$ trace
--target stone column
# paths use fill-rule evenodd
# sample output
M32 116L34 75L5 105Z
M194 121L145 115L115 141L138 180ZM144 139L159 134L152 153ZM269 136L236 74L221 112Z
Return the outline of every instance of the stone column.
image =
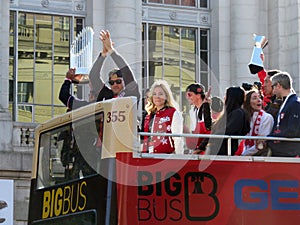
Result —
M99 32L103 29L107 29L105 28L106 24L106 14L105 5L106 0L98 0L96 1L86 1L87 7L87 12L86 22L87 26L91 26L93 29L95 33L94 34L94 49L93 54L94 60L98 55L99 51L102 49L102 45L100 41L99 40Z
M8 108L9 100L9 75L8 77L9 71L9 0L1 0L0 15L1 20L0 27L0 41L1 39L0 46L0 81L1 79L0 88L0 113L7 112Z
M11 116L8 110L9 102L9 18L10 20L9 13L9 0L2 0L0 10L0 41L1 39L0 46L0 104L0 134L1 132L0 139L0 151L6 151L11 149L12 137L12 125Z
M244 0L231 0L230 3L230 31L231 35L230 40L231 41L230 48L231 64L230 77L232 82L231 85L240 85L244 82L251 82L259 80L256 75L251 75L247 66L250 60L252 53L254 42L252 38L252 34L255 33L258 35L267 35L267 17L266 10L267 6L265 1L255 0L250 1Z
M106 28L110 30L113 40L115 43L115 48L123 55L126 60L130 65L137 79L140 80L142 76L141 73L141 64L142 60L141 56L142 46L142 40L141 36L142 30L142 6L141 1L131 0L126 1L116 0L106 0Z
M298 95L299 94L300 86L300 79L299 75L300 71L300 40L299 38L300 34L299 30L300 22L299 18L300 14L300 10L299 9L300 5L299 1L293 1L289 2L282 0L269 0L268 8L269 18L269 44L268 49L269 53L268 68L271 69L278 69L289 72L293 79L293 87Z
M211 1L212 15L211 41L211 76L212 96L224 96L226 87L230 86L230 64L231 66L230 57L230 40L231 36L230 31L230 1Z
M142 1L130 0L126 1L116 0L99 0L95 1L87 1L87 11L88 13L86 21L88 26L92 26L95 32L94 37L94 59L102 48L102 44L99 40L99 33L102 29L110 31L112 39L115 44L114 47L125 59L131 67L141 88L142 82L142 76L141 72L142 56ZM104 80L108 80L108 72L117 65L112 63L112 60L106 60L101 72L101 75Z

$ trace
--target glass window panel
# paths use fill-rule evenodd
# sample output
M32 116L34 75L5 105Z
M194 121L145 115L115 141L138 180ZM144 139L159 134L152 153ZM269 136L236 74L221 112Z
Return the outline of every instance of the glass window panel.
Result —
M18 65L17 72L18 70L17 91L17 102L18 116L17 120L24 122L32 122L33 112L32 103L34 102L33 98L34 92L33 86L34 80L34 43L35 39L34 24L34 15L29 13L19 12L18 17ZM31 104L25 104L29 102Z
M33 114L33 106L29 104L18 104L18 121L27 122L33 122L33 118L32 120Z
M182 32L182 54L181 62L182 76L182 85L181 90L182 104L182 108L184 119L188 114L188 112L190 108L190 105L185 96L186 87L191 84L195 82L196 66L196 29L192 28L183 28L181 34ZM187 121L186 118L185 121Z
M162 0L148 0L149 3L162 3Z
M200 80L207 88L209 83L208 78L208 67L209 69L208 61L209 57L208 52L208 30L200 30L200 68Z
M53 51L54 59L54 105L62 105L62 104L58 97L60 89L65 77L65 75L69 67L69 57L70 35L70 17L56 16L54 18L54 53Z
M169 26L165 26L164 29L164 60L163 77L169 84L173 93L175 99L179 104L180 88L180 29L179 27Z
M33 82L18 82L18 88L17 93L18 103L33 103Z
M14 83L13 85L13 80L10 79L9 82L9 102L13 102L13 93L14 85L13 87Z
M181 5L188 6L196 6L196 1L194 0L181 0Z
M200 7L203 8L208 8L208 0L200 0Z
M78 32L81 32L84 26L83 22L83 18L75 18L74 27L74 36L76 36L80 33Z
M171 88L173 95L174 98L179 105L180 103L180 81L181 77L180 62L181 53L180 52L181 47L180 46L180 29L179 27L169 26L165 26L164 29L164 69L163 67L164 75L164 80L166 80L169 84Z
M86 211L78 213L75 213L68 215L57 217L52 218L38 221L35 221L31 224L36 225L71 225L75 224L86 225L96 225L97 219L95 210L89 210L91 211Z
M18 13L18 20L14 21L14 16L17 12L10 11L10 39L9 54L10 58L9 63L9 101L12 103L8 106L13 115L13 108L15 103L18 115L17 121L26 122L44 122L52 117L65 112L65 108L58 99L58 94L66 72L69 66L69 50L71 35L70 29L72 21L71 17L57 16L53 16L53 21L51 15L45 15L21 12ZM74 18L74 35L83 29L84 18ZM18 45L18 63L17 74L14 74L15 46ZM43 105L47 109L45 114L40 113ZM18 32L14 30L14 22L18 23ZM35 111L38 109L37 114L37 118L33 120ZM17 101L14 101L14 93L16 93ZM14 90L15 83L17 83L17 90ZM53 108L53 104L61 107ZM14 44L14 39L19 40ZM14 81L15 76L18 80ZM35 105L40 105L36 108Z
M51 16L45 15L36 15L36 31L37 35L36 42L36 50L35 57L36 55L35 67L36 71L35 80L36 78L35 87L35 103L40 104L52 104L52 20Z
M99 148L101 148L101 144L96 146L94 145L94 141L98 139L103 140L104 114L103 111L95 115L89 116L77 121L70 121L66 124L57 128L52 129L42 133L40 137L39 148L39 162L37 174L38 179L37 186L38 189L48 187L52 185L74 180L95 174L96 172L97 165L100 166L98 159L99 159ZM74 170L67 170L66 165L72 165ZM75 161L73 161L74 153L80 151L80 154L76 154Z
M148 3L159 3L163 4L178 5L189 6L196 7L196 2L198 1L194 0L148 0ZM199 3L203 5L202 7L206 7L204 6L207 5L207 3L205 4L206 1L202 2L204 3ZM143 0L144 3L146 3L146 0Z
M206 30L201 30L200 33L200 49L203 50L208 50L208 31Z
M25 88L22 84L29 83L34 83L34 18L33 14L19 12L18 46L18 90ZM22 96L21 98L19 91L18 93L18 102L26 102ZM30 90L33 91L29 94L32 94L34 90ZM33 102L33 100L30 101Z
M162 26L152 25L149 28L149 79L150 87L154 81L154 79L162 79L162 61L163 51L162 30Z
M201 78L201 83L206 87L206 91L207 91L209 86L207 85L209 85L208 74L207 72L201 72L200 76L201 74L200 80Z
M74 95L76 95L76 97L80 99L84 99L84 92L83 94L84 90L84 86L83 85L85 84L75 84L74 87Z
M164 3L167 4L179 5L179 0L164 0Z
M37 123L41 123L46 121L52 118L52 106L35 106L34 109L34 122Z
M201 65L201 71L208 71L208 56L207 52L202 52L200 53Z
M149 85L150 87L155 79L165 79L170 85L174 94L176 101L181 104L181 107L184 111L189 105L185 97L185 88L196 80L196 51L197 47L196 42L196 28L192 28L169 26L162 27L155 25L149 25L149 39L154 40L153 37L157 37L156 42L149 45L149 53L150 57L149 68L150 66L149 75L150 77L154 75L154 80L149 79ZM163 34L163 45L157 45L157 39ZM157 58L163 55L163 60ZM152 66L151 62L151 58L154 63ZM157 64L162 61L161 65Z

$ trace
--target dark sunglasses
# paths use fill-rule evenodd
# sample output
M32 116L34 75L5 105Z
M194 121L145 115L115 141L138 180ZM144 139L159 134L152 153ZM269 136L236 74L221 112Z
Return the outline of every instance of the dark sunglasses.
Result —
M111 85L114 85L114 83L119 84L123 83L122 82L122 80L120 79L116 79L118 80L109 80L109 82L107 82Z
M186 93L187 98L188 97L191 97L192 95L192 93Z

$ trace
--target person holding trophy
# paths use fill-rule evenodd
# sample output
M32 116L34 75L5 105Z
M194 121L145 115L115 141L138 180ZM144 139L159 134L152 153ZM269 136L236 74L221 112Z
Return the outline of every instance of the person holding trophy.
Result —
M94 102L95 101L97 96L95 94L92 87L92 85L89 81L90 90L89 97L89 101L83 100L85 99L80 99L70 94L71 87L72 83L80 83L81 79L82 79L83 75L78 75L76 74L76 70L75 68L71 68L67 71L66 76L64 82L61 87L60 91L59 96L60 101L67 107L67 111L71 111L72 109L76 109L89 104L90 102Z
M273 93L271 78L274 75L281 72L279 69L265 70L263 63L264 61L264 57L263 48L267 46L268 42L268 41L265 36L258 36L254 34L254 37L255 45L253 48L252 56L249 64L248 65L249 69L252 74L257 74L260 81L262 85L263 99L263 109L268 113L269 113L275 118L280 107L282 103L282 99L278 99Z
M76 68L71 68L67 71L65 80L60 90L59 98L62 102L69 110L76 109L80 107L84 106L90 103L90 102L101 101L118 97L136 96L139 101L140 95L137 82L130 67L124 59L113 47L113 43L111 39L109 31L105 31L101 30L99 39L103 42L103 48L96 60L95 60L91 69L88 76L81 74L76 74ZM86 83L87 79L89 82L90 92L88 101L74 97L70 93L72 83ZM110 56L114 62L119 68L112 69L109 73L109 80L108 82L109 86L105 84L105 83L100 76L100 72L102 68L105 59Z

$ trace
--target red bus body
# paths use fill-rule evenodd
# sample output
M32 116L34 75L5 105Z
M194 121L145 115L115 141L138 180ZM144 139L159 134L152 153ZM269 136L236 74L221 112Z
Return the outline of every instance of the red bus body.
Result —
M148 158L133 158L132 153L119 153L116 158L117 174L118 218L119 224L141 225L158 224L168 225L183 224L187 225L198 224L218 225L223 224L238 225L269 224L273 225L290 224L298 224L300 215L299 183L300 179L300 163L267 162L208 160L160 159Z

